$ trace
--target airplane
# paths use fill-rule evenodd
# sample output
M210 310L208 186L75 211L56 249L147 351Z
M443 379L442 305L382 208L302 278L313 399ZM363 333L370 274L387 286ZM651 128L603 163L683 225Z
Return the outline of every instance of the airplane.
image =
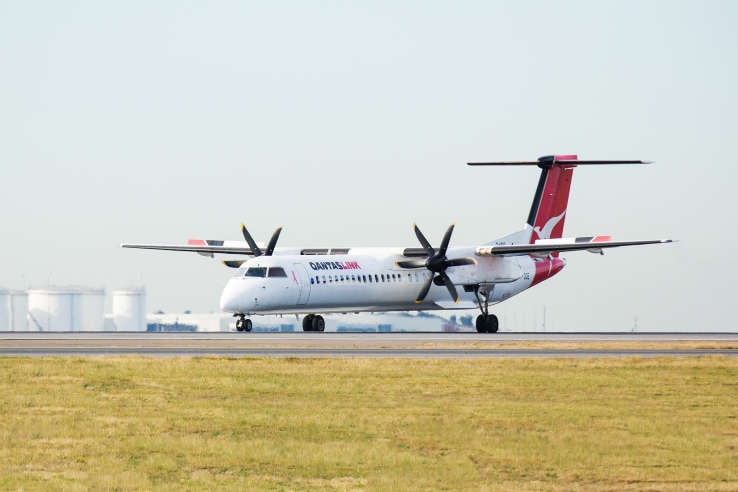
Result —
M212 258L214 254L245 255L252 257L245 260L224 260L223 264L238 270L222 290L220 308L236 317L236 330L248 332L252 330L251 315L282 314L303 315L302 326L304 331L325 331L324 313L375 312L423 310L480 309L475 328L481 333L493 333L499 330L499 320L488 308L555 276L567 263L559 254L574 251L586 251L602 254L609 248L673 242L669 239L613 241L611 236L563 237L570 188L574 169L579 166L633 164L651 164L642 160L579 160L577 155L547 155L534 161L470 162L468 166L538 166L541 170L527 221L522 229L490 242L468 246L450 246L454 225L449 226L436 248L415 224L413 228L420 247L345 247L323 248L275 247L283 227L277 228L265 246L259 246L242 223L244 241L189 240L187 245L143 244L120 244L124 248L195 252Z

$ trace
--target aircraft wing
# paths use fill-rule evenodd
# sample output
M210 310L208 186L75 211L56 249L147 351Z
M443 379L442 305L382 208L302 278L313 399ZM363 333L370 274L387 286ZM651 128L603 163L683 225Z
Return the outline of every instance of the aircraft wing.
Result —
M187 245L148 244L137 244L123 243L120 247L128 248L158 250L175 251L196 252L210 257L214 253L242 255L252 255L254 254L250 248L246 247L241 247L231 246L202 244L196 245L191 244Z
M594 236L588 237L566 238L539 240L532 244L498 245L482 246L476 249L476 254L480 256L507 256L526 255L545 256L556 252L579 251L584 250L602 254L603 249L627 246L667 243L674 242L670 239L627 241L611 241L609 236Z

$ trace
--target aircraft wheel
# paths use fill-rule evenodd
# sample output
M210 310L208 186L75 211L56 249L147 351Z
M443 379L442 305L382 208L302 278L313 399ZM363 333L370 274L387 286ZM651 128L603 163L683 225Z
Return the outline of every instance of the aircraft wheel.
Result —
M499 323L498 319L495 315L491 314L486 316L480 314L476 319L476 328L479 333L496 333L499 327Z
M243 325L243 331L250 332L251 332L253 327L252 322L250 319L245 319Z
M244 331L244 327L245 321L244 317L241 316L237 318L236 323L236 327L237 331L241 332Z
M499 322L497 316L493 314L487 316L487 332L492 333L496 333L498 330L499 326Z
M323 317L318 315L313 318L312 323L312 331L324 332L325 328L325 322Z
M315 316L311 314L307 314L303 319L302 324L303 330L304 332L313 331L313 321L315 317Z
M477 332L482 333L486 333L487 331L487 325L485 316L481 314L477 316L475 325L476 327Z

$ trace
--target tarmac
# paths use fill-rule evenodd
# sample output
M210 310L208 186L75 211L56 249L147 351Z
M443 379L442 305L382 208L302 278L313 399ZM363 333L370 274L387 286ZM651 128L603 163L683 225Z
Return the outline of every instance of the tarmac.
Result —
M382 358L550 358L643 357L738 356L738 333L503 333L489 334L467 333L304 333L256 333L200 332L194 333L52 332L0 332L0 356L52 357L57 356L114 356L129 355L171 357L213 356L230 357L359 357Z

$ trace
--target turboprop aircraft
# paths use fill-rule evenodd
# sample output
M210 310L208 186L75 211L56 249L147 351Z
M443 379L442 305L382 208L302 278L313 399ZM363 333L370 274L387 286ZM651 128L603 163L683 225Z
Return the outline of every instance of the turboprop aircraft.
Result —
M416 310L480 309L475 325L478 332L497 332L499 324L497 317L489 312L489 306L503 301L557 274L566 264L560 253L574 251L588 251L601 254L608 248L672 242L667 239L631 241L613 241L610 236L563 237L570 188L574 169L581 165L650 164L641 160L619 160L615 161L579 160L576 155L541 156L537 161L509 162L473 162L469 166L538 166L541 170L529 215L523 229L490 242L466 246L449 246L454 226L450 225L436 248L414 224L414 232L421 247L375 247L321 248L275 247L282 229L278 227L265 247L258 246L244 225L241 230L245 241L190 240L187 245L141 244L121 244L125 248L196 252L211 257L215 254L246 255L252 257L245 260L225 260L223 264L238 270L222 290L220 308L236 317L237 331L252 331L251 315L268 314L303 314L303 331L323 331L326 323L320 313L374 312Z

